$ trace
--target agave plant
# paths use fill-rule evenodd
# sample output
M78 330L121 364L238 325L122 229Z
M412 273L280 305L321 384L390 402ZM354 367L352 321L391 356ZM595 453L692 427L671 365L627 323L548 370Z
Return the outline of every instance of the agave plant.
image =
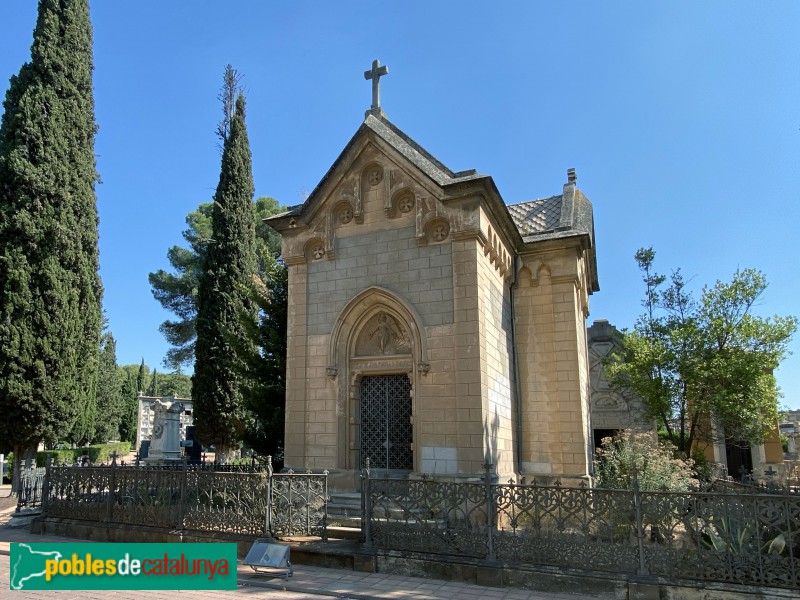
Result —
M725 517L719 519L715 519L709 524L704 527L705 538L704 543L708 548L712 548L718 552L737 555L752 554L756 552L779 555L785 550L786 544L785 533L781 533L759 546L760 540L756 524L750 520L746 522L733 517Z

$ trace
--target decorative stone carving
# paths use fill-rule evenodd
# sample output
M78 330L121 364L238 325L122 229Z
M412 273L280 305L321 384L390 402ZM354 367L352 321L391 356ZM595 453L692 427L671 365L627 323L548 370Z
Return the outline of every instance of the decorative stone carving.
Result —
M429 373L430 369L430 364L427 362L418 362L417 365L417 371L422 375L426 375Z
M360 356L368 356L402 354L407 354L411 352L411 344L409 336L404 327L399 324L396 319L387 313L381 312L371 318L362 330L356 345L356 354Z
M353 210L353 216L357 223L362 222L363 216L363 205L360 190L361 189L359 179L358 177L352 177L342 182L340 189L340 198L347 201L351 206Z
M410 191L402 194L397 203L398 208L400 212L405 214L411 212L414 208L415 204L413 195Z
M341 224L346 224L350 223L353 219L354 215L353 210L350 204L345 204L339 209L338 216L339 220Z
M431 226L430 231L430 237L433 242L440 242L444 241L448 237L450 229L448 223L444 221L438 221Z
M374 187L379 185L383 179L383 171L379 166L374 166L369 169L367 173L367 180L370 185Z
M601 410L627 410L628 407L622 398L615 398L611 396L602 396L593 401L594 409Z
M334 367L327 367L326 369L326 373L329 379L333 380L336 379L338 373L338 369Z
M321 244L318 244L313 247L311 251L312 257L316 260L322 259L325 255L325 250Z

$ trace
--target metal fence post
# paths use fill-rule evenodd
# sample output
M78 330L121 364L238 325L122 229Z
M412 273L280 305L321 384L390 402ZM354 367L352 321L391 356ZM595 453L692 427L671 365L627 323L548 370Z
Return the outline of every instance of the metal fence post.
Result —
M365 465L362 471L362 533L364 537L364 548L372 548L371 529L371 515L372 511L371 500L370 469L370 458L366 456Z
M328 534L327 530L328 524L328 506L327 508L328 500L328 479L329 473L328 469L323 471L324 479L324 491L323 489L324 497L323 495L324 508L323 523L322 538L323 542L328 542Z
M46 516L49 502L50 480L50 472L52 460L52 456L48 455L45 464L45 473L42 487L41 508L42 516Z
M487 530L487 560L495 560L494 539L494 506L492 485L491 478L491 471L493 464L487 462L483 464L484 472L484 488L486 504Z
M273 473L272 458L270 454L267 458L267 493L265 511L265 536L271 536L272 519L271 521L272 501Z
M188 470L187 467L187 458L185 454L182 458L182 472L180 484L179 509L177 528L183 528L185 516L185 504L187 485Z
M639 559L639 563L638 576L645 576L649 575L649 571L646 564L644 549L644 530L643 517L641 503L641 494L639 486L638 475L634 467L632 482L633 499L635 511L637 543Z
M310 475L312 474L311 470L307 468L306 473L309 477L304 478L306 482L305 497L305 520L306 522L305 527L305 531L304 535L311 535L311 509L310 505L311 493L311 479Z
M108 482L108 486L106 502L106 515L105 519L107 523L112 521L113 502L116 476L116 457L117 459L116 450L112 455L112 461L110 467L110 473Z
M272 455L267 455L267 489L265 511L265 529L264 533L266 537L271 535L271 517L272 495L272 480L273 476Z

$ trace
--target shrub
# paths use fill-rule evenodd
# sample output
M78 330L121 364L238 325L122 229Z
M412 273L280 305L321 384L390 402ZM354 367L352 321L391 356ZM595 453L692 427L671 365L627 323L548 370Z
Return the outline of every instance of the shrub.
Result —
M37 454L37 466L44 466L49 455L53 462L60 465L69 464L73 464L80 460L80 456L88 455L91 463L96 464L109 462L112 458L115 451L120 458L125 457L130 451L131 442L115 442L104 444L96 444L80 448L51 450L39 452Z
M595 460L595 473L598 487L614 489L631 489L635 471L641 490L653 490L686 491L697 488L700 482L694 477L693 467L694 461L674 458L675 447L668 443L659 443L652 434L625 431L612 438L605 438Z

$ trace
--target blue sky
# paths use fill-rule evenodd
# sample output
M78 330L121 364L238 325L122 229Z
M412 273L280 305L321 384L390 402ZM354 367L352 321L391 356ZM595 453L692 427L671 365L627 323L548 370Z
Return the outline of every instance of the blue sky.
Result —
M750 2L432 2L425 0L370 2L315 2L99 0L93 2L98 169L104 182L97 186L104 302L121 364L144 362L159 369L167 347L157 327L169 316L152 297L146 274L167 266L166 249L181 242L185 215L212 196L218 179L220 155L214 131L221 114L217 97L225 64L230 63L244 75L256 192L294 205L313 189L360 124L370 103L370 85L361 74L376 57L391 70L381 83L382 105L392 121L454 171L472 168L493 177L507 204L560 193L569 166L577 168L578 184L594 204L600 291L592 296L590 320L605 318L620 327L631 327L641 310L642 284L632 255L640 246L654 246L660 272L680 267L698 291L704 283L730 279L737 267L755 267L765 272L770 284L757 310L761 314L800 314L796 228L800 225L800 45L797 40L800 6L796 1ZM34 0L3 0L0 9L0 90L28 57L37 10ZM800 340L794 340L791 355L777 373L788 406L800 409Z

